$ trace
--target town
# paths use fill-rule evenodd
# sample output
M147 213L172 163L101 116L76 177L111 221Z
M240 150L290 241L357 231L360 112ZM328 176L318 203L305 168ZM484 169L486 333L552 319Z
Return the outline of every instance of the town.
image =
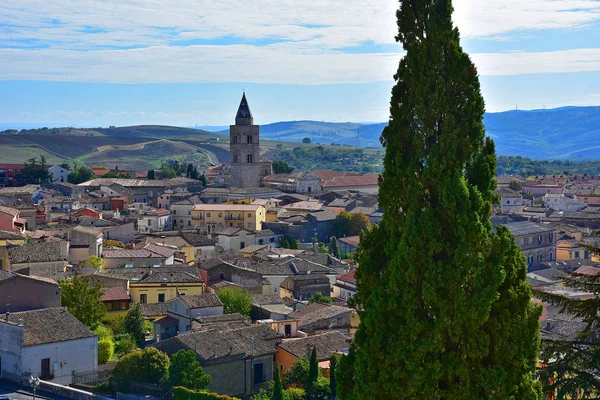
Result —
M68 183L70 171L60 165L48 166L49 182L17 186L23 165L1 165L0 217L0 375L17 383L29 375L31 388L71 398L91 398L122 393L169 398L175 385L178 391L199 390L226 396L260 399L280 378L297 391L313 390L316 398L329 399L336 359L347 353L361 320L352 299L357 292L354 253L360 242L360 233L379 223L384 215L377 198L379 175L318 170L273 174L273 162L261 157L260 134L244 93L230 130L231 164L208 166L196 180L184 173L170 179L153 179L137 171L92 169L94 178L78 184ZM498 176L492 224L507 227L527 261L527 283L534 289L582 300L596 295L586 290L566 287L561 280L571 273L593 276L600 275L600 258L588 249L600 245L600 176L568 174L540 176ZM542 339L571 340L586 328L586 322L534 297L532 301L543 306L540 326ZM301 376L309 370L309 360L318 364L319 377L309 389ZM191 369L195 361L204 371L194 378L182 379L176 368ZM102 176L126 173L134 178Z

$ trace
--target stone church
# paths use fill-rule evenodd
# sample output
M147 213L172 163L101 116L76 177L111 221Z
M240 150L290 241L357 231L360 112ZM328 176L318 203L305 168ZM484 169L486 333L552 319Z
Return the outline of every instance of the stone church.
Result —
M253 118L244 92L235 119L235 125L230 125L230 165L231 187L238 188L253 188L260 187L260 158L259 135L259 126L254 124Z

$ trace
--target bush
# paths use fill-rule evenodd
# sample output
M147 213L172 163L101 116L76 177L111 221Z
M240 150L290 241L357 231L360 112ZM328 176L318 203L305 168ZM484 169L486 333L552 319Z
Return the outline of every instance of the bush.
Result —
M120 335L116 337L115 352L121 355L129 353L137 348L137 344L134 337L129 334L123 334L125 335Z
M111 338L103 338L98 341L98 363L104 363L108 361L113 357L114 353L114 344Z
M155 348L146 348L142 350L137 350L125 355L119 360L114 369L112 374L111 379L117 383L120 391L127 391L130 382L138 382L156 384L164 384L168 379L168 370L170 363L168 356L164 353Z
M331 393L330 385L328 379L324 377L319 377L316 382L312 385L311 389L306 391L304 398L304 400L329 400Z
M239 400L239 399L224 395L202 390L203 391L197 391L189 389L182 387L174 387L173 389L174 399L177 400Z
M305 395L305 390L301 388L298 388L292 387L287 389L284 393L284 399L287 400L303 400Z
M209 385L211 381L211 376L206 373L201 365L197 360L194 352L190 350L181 350L172 355L169 371L170 382L172 386L185 387L191 389L203 389Z
M94 331L94 333L98 336L98 340L106 339L110 339L112 341L114 337L113 332L108 326L104 325L99 325Z
M144 329L146 333L152 334L154 333L153 328L153 322L146 320L144 322Z
M305 359L298 359L289 369L284 372L284 383L286 386L299 385L304 385L308 378L309 372L310 367L309 360Z
M108 322L108 325L116 336L117 335L125 334L126 332L124 321L126 319L122 316L119 316L114 319Z
M106 395L110 395L114 394L114 390L110 382L107 381L99 383L92 387L92 392L98 393Z

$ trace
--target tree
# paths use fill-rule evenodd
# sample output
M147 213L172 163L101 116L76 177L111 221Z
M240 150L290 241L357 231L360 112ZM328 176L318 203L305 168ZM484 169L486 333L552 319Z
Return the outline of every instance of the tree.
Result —
M522 186L521 182L514 180L512 180L509 184L509 189L520 192L522 190Z
M320 292L317 292L313 295L312 295L308 301L309 305L315 302L322 303L329 303L329 304L333 303L333 299L331 297L325 296Z
M290 166L287 162L280 160L275 160L272 162L273 172L275 174L287 174L291 173L294 169L294 167Z
M68 312L91 329L95 329L101 322L106 314L106 308L100 299L103 293L99 284L91 285L89 278L74 276L69 280L59 280L59 284L61 291L61 302L63 307L67 307Z
M330 358L330 391L331 393L330 400L335 400L337 396L336 372L337 360L338 356L334 353Z
M284 373L284 381L286 386L297 385L304 385L308 379L310 366L308 359L301 358L296 360L293 364L291 368L287 369Z
M95 176L91 170L85 166L75 166L72 172L68 174L67 179L69 183L77 184L85 182L95 178Z
M23 185L28 184L36 184L47 183L52 181L52 177L48 170L46 163L45 155L40 155L40 159L38 162L36 158L32 158L25 161L23 166L17 178L18 182Z
M329 250L330 252L334 257L339 259L340 257L340 252L338 242L336 237L334 236L333 236L330 241L329 246Z
M155 171L154 169L150 169L149 171L148 169L147 175L147 179L150 180L155 180Z
M117 363L111 375L111 380L117 384L118 388L127 391L129 383L136 382L158 384L168 382L168 371L170 363L168 356L164 353L153 347L143 349L138 349L122 357Z
M193 172L195 168L194 168L193 164L189 163L187 166L186 171L186 177L191 177L192 173Z
M194 352L190 350L180 350L173 355L170 361L169 374L170 382L171 386L180 386L196 390L203 389L209 385L211 381L211 376L207 374L203 368L197 360Z
M108 338L98 339L98 363L104 363L108 361L113 357L114 353L114 343L112 339Z
M558 306L562 312L575 316L587 324L574 340L559 340L547 339L543 340L540 360L543 366L539 374L548 398L554 396L558 399L597 399L600 392L600 382L597 378L596 373L600 364L600 316L597 312L600 308L600 275L586 275L573 273L560 279L563 286L594 294L592 298L582 300L542 291L536 291L534 296L548 303ZM600 248L586 246L587 251L600 256Z
M326 378L320 375L311 387L310 389L307 389L303 400L329 400L331 395L330 386L330 381Z
M207 184L207 180L205 175L203 173L199 178L199 179L202 183L203 186L206 186Z
M119 173L112 171L110 171L102 176L102 178L115 178L130 179L131 177L132 176L128 173Z
M539 341L539 308L531 303L531 290L525 281L527 272L525 260L507 229L500 226L495 234L490 223L496 162L494 142L485 136L483 122L484 106L476 68L460 47L458 30L453 28L451 0L402 1L397 14L400 40L406 52L399 65L391 98L389 123L382 133L381 142L385 149L384 170L379 185L379 204L383 211L382 222L363 233L355 255L358 261L356 306L361 322L347 357L342 359L340 367L344 372L338 376L338 396L344 399L367 398L476 399L541 399L540 384L534 380Z
M157 176L158 179L169 179L176 178L178 174L177 173L176 169L172 166L166 163L163 163L160 168L160 170Z
M320 373L318 362L316 346L313 346L309 363L309 371L307 379L304 386L307 391L311 390L319 377L319 371Z
M99 270L103 270L104 265L104 261L103 257L93 256L94 255L90 256L86 262L86 263L89 267L94 268Z
M282 248L289 249L290 249L290 244L288 240L287 239L284 239L283 243L282 241Z
M280 374L279 370L275 370L274 384L272 396L272 400L284 400L284 392Z
M364 213L356 213L352 214L347 212L342 212L337 215L333 222L333 230L336 236L336 237L351 236L359 235L364 230L368 230L371 225L369 218Z
M309 144L311 143L311 141L310 137L305 137L304 139L303 137L302 143Z
M297 250L299 249L299 245L298 240L294 239L293 239L290 245L290 249L294 249Z
M66 170L70 170L70 166L68 162L62 162L64 163L59 164L60 167Z
M131 334L135 339L138 346L143 346L145 339L144 319L141 313L140 305L138 303L130 309L125 317L124 324L127 333Z
M365 214L361 213L355 213L351 215L350 235L352 236L359 235L363 231L368 230L371 226L370 220Z
M252 296L246 289L239 287L225 287L218 292L218 295L224 306L224 313L226 314L239 313L248 317L250 316L252 301Z

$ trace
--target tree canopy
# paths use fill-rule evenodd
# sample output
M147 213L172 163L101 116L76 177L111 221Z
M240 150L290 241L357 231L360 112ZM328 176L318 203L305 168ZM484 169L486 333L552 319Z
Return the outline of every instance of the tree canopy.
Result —
M356 213L352 214L347 212L339 212L333 222L333 231L337 237L352 236L358 236L363 230L367 230L372 226L369 219L364 213Z
M361 322L347 357L341 359L337 394L343 399L536 399L542 399L539 382L534 381L539 342L539 308L531 303L531 290L525 280L527 271L524 257L506 228L499 227L495 233L490 222L496 164L494 142L485 136L483 122L484 106L476 68L460 46L458 30L453 27L451 0L411 0L402 2L397 15L399 31L397 37L406 52L399 64L391 97L389 125L382 131L381 142L385 148L384 171L379 187L379 204L383 211L382 221L361 235L360 244L355 254L359 265L356 275L358 292L354 298Z
M101 322L106 314L106 308L100 299L103 293L100 285L92 285L88 278L82 277L74 276L68 280L59 280L59 284L61 291L61 305L67 307L69 313L91 329L95 329Z
M280 160L274 160L272 164L274 174L287 174L291 173L294 169L294 167L290 166L287 162Z
M69 173L66 180L70 183L77 184L85 182L95 178L93 171L85 166L79 165L81 166L75 166L72 172Z
M118 384L121 388L127 388L129 383L136 382L157 384L161 384L168 381L168 373L170 361L166 354L153 347L135 350L123 356L117 363L111 375L111 380Z
M127 313L124 320L124 324L126 332L134 337L138 346L142 346L145 341L145 336L144 319L141 313L140 304L136 303Z
M316 302L323 303L329 303L329 304L333 303L333 299L330 297L324 295L320 292L316 292L308 301L309 304Z
M226 287L218 291L218 295L224 306L224 314L239 313L248 317L250 316L252 301L252 296L246 289L239 287Z
M171 386L180 386L195 390L207 388L211 381L211 376L207 374L196 358L196 356L192 350L180 350L173 355L170 361L169 374L170 382Z
M47 183L52 181L52 175L48 171L48 166L44 155L40 155L39 162L36 158L32 158L25 161L22 169L21 169L17 179L18 182L23 185L30 184L36 184Z

